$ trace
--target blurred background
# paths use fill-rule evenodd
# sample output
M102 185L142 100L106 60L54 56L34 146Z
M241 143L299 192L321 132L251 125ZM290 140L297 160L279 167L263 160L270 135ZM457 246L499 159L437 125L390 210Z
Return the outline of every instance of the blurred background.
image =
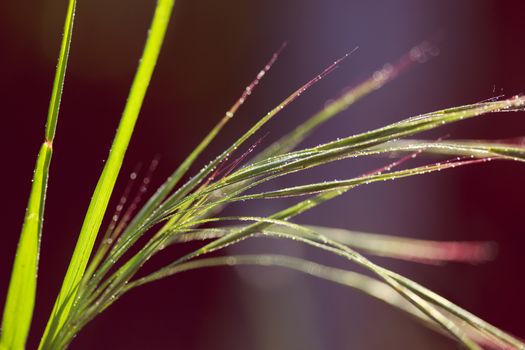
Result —
M112 206L114 207L130 173L139 162L147 163L159 154L161 161L152 183L159 185L215 124L284 40L289 43L278 62L192 172L218 153L281 100L337 58L359 45L359 49L334 72L303 95L262 131L264 147L321 108L329 100L426 39L440 37L440 56L412 69L319 129L304 145L313 145L436 109L481 101L500 94L508 96L525 92L522 4L518 1L352 1L334 0L198 1L178 0L168 35L130 147ZM185 273L132 291L85 328L73 343L71 349L329 349L446 349L459 347L453 342L421 326L409 316L353 290L275 267L218 268ZM522 277L524 165L505 162L494 162L429 175L362 187L297 218L297 222L430 239L453 240L497 240L500 252L495 260L486 264L433 266L382 259L375 260L419 282L514 335L525 337L523 318L525 283ZM155 1L133 0L93 0L79 2L51 172L39 274L37 304L28 349L36 348L64 274L93 189L103 165L136 68ZM0 75L2 172L0 263L0 298L3 303L28 196L33 166L41 143L67 0L0 1ZM438 137L503 139L525 136L524 113L508 113L460 123L423 135L433 140ZM295 243L267 240L250 240L230 249L228 253L286 253L353 270L353 264ZM274 188L304 181L350 177L391 161L384 159L339 162L301 177L287 177L273 183ZM291 201L266 201L233 206L228 213L261 216L284 208ZM184 249L167 250L145 268L150 272L180 255Z

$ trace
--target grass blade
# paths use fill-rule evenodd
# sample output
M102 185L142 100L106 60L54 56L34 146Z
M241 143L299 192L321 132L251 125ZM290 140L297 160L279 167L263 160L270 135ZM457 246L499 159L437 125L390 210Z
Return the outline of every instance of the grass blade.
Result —
M302 142L320 126L335 116L346 110L355 103L394 79L402 73L409 69L414 63L423 61L417 59L417 55L410 54L416 52L422 57L428 58L435 55L435 48L427 42L423 42L413 48L406 54L402 56L393 64L385 64L382 68L377 70L368 78L362 82L350 88L341 96L324 108L307 119L293 130L276 141L266 148L255 157L252 163L256 163L291 151L295 148ZM214 213L220 211L222 206L218 206L213 209ZM211 210L202 214L203 217L211 215ZM230 190L233 190L243 185L240 183ZM217 197L223 196L218 190Z
M197 259L182 264L165 271L160 275L152 274L129 283L126 287L126 292L137 287L178 273L211 267L227 267L249 265L256 266L281 267L304 273L322 279L350 287L407 313L431 329L444 335L449 335L440 327L423 313L403 298L387 284L376 279L356 272L332 267L295 257L283 255L262 254L254 255L236 255ZM478 343L489 348L499 349L505 348L506 344L497 338L493 339L480 332L475 328L467 324L462 327L469 336Z
M452 261L456 262L479 263L492 259L495 254L495 248L494 243L490 242L458 241L434 241L387 235L364 232L359 232L336 228L313 226L306 226L306 227L348 247L374 255L379 256L425 263L434 264L438 264Z
M500 340L514 348L522 350L525 349L525 343L518 339L463 309L446 299L424 287L413 281L407 278L388 270L381 268L383 272L393 278L401 284L422 296L425 299L443 308L463 321L487 334Z
M315 232L301 226L278 219L274 219L250 217L238 218L239 220L254 221L264 227L270 226L271 230L266 228L263 232L268 235L278 237L291 239L303 242L325 250L333 252L361 265L375 273L399 293L427 316L438 324L466 347L472 350L480 350L481 348L471 339L452 321L442 314L439 310L412 291L404 287L398 282L388 275L384 273L382 268L380 268L361 255L351 249ZM221 238L205 246L194 253L189 255L189 259L209 252L218 250L248 237L247 234L239 234L239 232ZM160 270L156 274L160 274L187 260L180 260ZM284 227L284 231L276 230L274 225L280 226Z
M382 87L393 80L408 69L415 63L422 62L421 57L429 58L434 55L435 47L427 42L424 42L412 48L409 52L402 56L394 64L385 64L382 68L375 71L369 78L349 89L323 109L313 115L289 133L275 142L257 156L254 162L276 155L291 151L312 133L318 127L336 115L342 113L359 100ZM420 56L419 57L411 53L417 52Z
M44 350L48 347L58 328L62 326L72 305L73 300L71 296L75 294L78 284L82 278L89 258L118 175L139 113L162 45L175 0L158 0L153 19L145 46L126 104L121 120L119 125L107 160L94 192L72 257L65 277L41 343L40 348Z
M475 141L469 140L451 140L430 142L423 140L406 139L402 140L391 141L372 148L373 151L377 150L383 152L394 153L412 152L415 150L420 150L425 153L429 154L462 156L482 158L495 157L522 162L525 161L525 147L520 144L514 144L501 141L497 141L479 140Z
M259 193L241 196L231 200L240 201L258 199L270 199L300 196L353 187L380 181L393 180L416 175L420 175L471 164L490 161L493 158L481 158L469 160L454 159L453 161L433 164L388 173L374 174L366 175L346 180L342 180L330 181L286 188L278 190Z
M139 228L146 225L149 218L164 200L169 195L197 158L215 138L223 128L234 116L237 111L251 94L255 88L277 60L279 55L286 45L285 42L278 51L273 54L271 58L257 75L255 79L249 84L243 93L239 98L230 108L223 117L197 146L183 162L147 202L127 227L112 250L110 259L116 260L121 256L120 252L124 251L138 239L137 235L134 235ZM107 263L96 275L102 275L111 266Z
M138 236L152 225L157 223L166 217L172 211L174 206L188 205L198 198L195 194L187 195L193 190L225 159L263 126L278 114L285 107L291 103L300 96L307 90L321 80L335 69L336 69L340 62L347 58L354 51L351 51L330 65L312 79L297 89L280 104L269 112L256 123L228 148L202 169L193 177L162 203L148 219L146 224L142 225L139 231L133 234ZM119 269L118 274L120 275L117 279L123 283L128 276L132 276L134 272L147 258L145 254L142 258L132 259ZM129 246L129 244L122 244L119 248L109 254L114 253L117 257L121 256ZM169 227L179 218L176 216L172 216L161 231L168 231ZM146 247L142 250L152 252L151 247ZM136 240L133 236L130 241ZM114 255L110 259L114 259Z
M335 61L316 76L300 87L269 112L255 124L228 148L217 157L171 196L161 205L158 211L160 216L166 215L173 209L173 205L177 203L189 193L209 175L216 167L220 162L229 157L230 154L238 148L250 137L254 134L264 125L277 115L281 111L304 93L310 88L336 69L340 63L356 50L355 49Z
M522 110L525 103L525 97L518 97L505 100L446 109L410 118L375 130L352 136L307 149L269 158L243 168L223 180L228 185L255 177L276 173L284 174L333 161L355 156L372 154L364 151L371 149L376 151L380 150L387 152L382 148L387 142L439 127L445 124L494 112L517 111ZM412 152L421 148L412 147L406 150ZM523 149L515 151L523 153ZM469 150L475 150L472 146Z
M494 337L503 342L519 349L525 348L522 342L460 308L447 300L436 295L420 285L379 266L374 264L364 257L351 249L333 241L328 238L306 228L285 221L272 219L251 217L243 219L257 221L254 225L261 224L266 227L264 233L271 236L292 239L335 253L359 264L375 273L428 316L439 324L453 336L470 349L481 349L452 321L434 307L441 307L474 327L491 339ZM200 254L221 249L235 241L245 238L246 236L236 236L230 235L229 239L222 239L218 245L216 240L206 246L214 249L200 249ZM165 269L173 268L176 264L172 264ZM423 299L429 300L433 305L426 303ZM156 273L160 273L167 270L163 269Z
M42 224L49 165L53 151L44 144L41 148L35 169L31 191L14 263L2 321L2 331L0 343L0 349L24 349L32 318L36 294L36 285Z
M161 237L155 237L151 240L134 256L123 266L106 280L102 285L98 286L97 291L85 304L92 306L82 312L78 324L82 325L82 322L87 322L101 312L119 298L122 293L121 287L125 285L145 262L157 251L159 246L167 244L169 237L169 233ZM236 231L232 234L222 237L215 241L210 243L198 250L182 257L165 268L168 268L178 265L198 256L233 243L237 240L242 239L257 231L271 225L270 223L258 222ZM274 214L269 218L274 219L285 220L311 209L324 202L341 195L345 191L332 191L327 193L323 193L307 200L302 201L288 208Z
M17 249L5 305L1 327L0 349L24 349L32 319L35 301L37 276L41 236L42 232L45 201L53 143L55 135L64 81L71 41L76 3L76 0L70 0L67 10L59 56L52 90L47 119L45 134L45 140L39 152L34 172L32 186L21 234Z
M169 208L166 212L171 213L201 197L220 189L224 193L224 188L228 186L237 191L236 183L250 183L245 180L256 180L260 183L291 173L345 158L383 153L400 152L405 151L410 152L424 150L426 147L409 147L405 145L398 148L383 149L382 145L396 139L439 127L445 124L454 122L495 112L522 111L525 103L525 98L516 96L510 99L451 108L417 116L368 132L351 136L340 140L331 142L315 147L272 157L247 166L196 193L180 198L173 203L164 203ZM449 148L452 154L468 155L475 157L479 157L488 151L490 156L499 156L506 159L519 160L523 159L523 148L515 147L508 152L499 154L486 148L463 145L461 147ZM222 198L215 205L227 203L230 198ZM256 185L252 182L243 189L246 190ZM157 223L165 219L167 215L158 217ZM438 142L429 142L426 148L431 148L430 144Z
M457 241L438 241L426 240L397 236L354 231L337 228L314 226L304 226L314 231L318 232L331 239L357 250L373 255L430 264L440 264L448 262L455 262L478 263L487 261L493 258L495 254L495 246L493 242ZM182 234L174 234L168 244L183 243L198 240L209 240L224 236L235 230L239 231L240 227L229 227L194 229L187 230Z
M424 287L409 279L377 265L351 249L331 240L325 236L297 225L291 224L287 222L282 222L278 224L285 228L284 230L279 230L269 233L271 235L294 239L335 253L355 262L372 271L403 295L410 296L413 292L418 298L410 300L418 305L420 299L424 299L436 306L442 308L462 321L469 324L483 334L492 339L496 338L500 341L517 349L525 349L525 344L521 341L484 321ZM455 336L469 348L468 341L464 342L464 338L465 334L458 333L452 328L457 328L457 324L450 329L446 319L443 319L441 323L444 329L448 329ZM404 294L408 289L410 293Z

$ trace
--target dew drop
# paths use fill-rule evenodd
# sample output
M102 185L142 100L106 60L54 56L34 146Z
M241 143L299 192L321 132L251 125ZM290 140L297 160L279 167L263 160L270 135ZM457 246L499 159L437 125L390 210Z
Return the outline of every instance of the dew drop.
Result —
M256 78L259 79L261 79L265 74L265 70L261 70L258 74Z

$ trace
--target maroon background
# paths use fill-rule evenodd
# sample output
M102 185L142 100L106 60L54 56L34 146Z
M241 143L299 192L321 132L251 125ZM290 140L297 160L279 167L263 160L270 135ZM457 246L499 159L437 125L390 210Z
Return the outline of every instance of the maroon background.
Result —
M321 128L308 145L358 132L422 112L478 101L503 93L509 95L523 92L525 52L523 44L523 10L517 1L304 1L177 1L174 18L125 163L118 190L122 190L126 175L139 162L147 162L159 153L162 162L153 182L158 186L215 123L284 40L290 46L229 127L200 160L201 166L288 94L335 59L357 45L361 48L330 76L308 92L265 128L267 144L320 108L325 101L407 51L411 46L437 33L443 37L440 56L425 65L420 65ZM347 288L279 269L247 268L233 270L224 268L183 274L131 292L85 328L72 345L71 349L140 349L144 348L215 349L430 349L455 348L454 343L424 328L402 313ZM442 267L426 266L376 259L433 289L502 328L524 338L525 284L521 275L524 239L522 219L525 167L521 164L495 162L432 175L364 187L297 219L301 222L436 239L486 239L499 241L499 256L495 261L478 266L452 264ZM52 306L93 189L103 165L140 55L154 1L90 0L79 3L52 165L43 239L36 312L28 348L35 348ZM0 297L3 301L28 195L33 166L42 136L66 4L66 0L0 1L0 74L2 171L3 197L0 217L3 227L0 243ZM525 135L524 113L511 113L460 123L426 135L433 138L448 134L456 138L511 138ZM288 252L334 265L354 268L340 259L289 242L253 241L241 244L231 252ZM367 162L344 162L317 170L300 180L344 178L388 161L378 159ZM261 216L284 207L288 202L266 202L233 207L230 212ZM147 266L151 270L181 254L181 249L169 250ZM274 185L291 185L295 180L286 177Z

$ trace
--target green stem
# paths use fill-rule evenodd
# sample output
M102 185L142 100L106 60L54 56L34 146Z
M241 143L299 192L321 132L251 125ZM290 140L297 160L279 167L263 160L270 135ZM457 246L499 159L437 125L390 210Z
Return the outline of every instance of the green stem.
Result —
M40 148L33 176L31 190L27 208L14 262L1 326L0 349L24 349L31 323L34 309L36 293L38 267L45 201L53 144L57 123L71 41L76 4L76 0L70 0L66 16L62 41L52 91L49 107L45 133L45 140Z
M162 46L174 3L174 0L158 0L156 6L154 15L145 46L113 143L108 158L96 187L84 220L77 243L59 294L56 300L55 305L40 344L40 350L49 348L57 331L63 326L72 307L78 285L84 274L96 238L124 158L131 137Z

